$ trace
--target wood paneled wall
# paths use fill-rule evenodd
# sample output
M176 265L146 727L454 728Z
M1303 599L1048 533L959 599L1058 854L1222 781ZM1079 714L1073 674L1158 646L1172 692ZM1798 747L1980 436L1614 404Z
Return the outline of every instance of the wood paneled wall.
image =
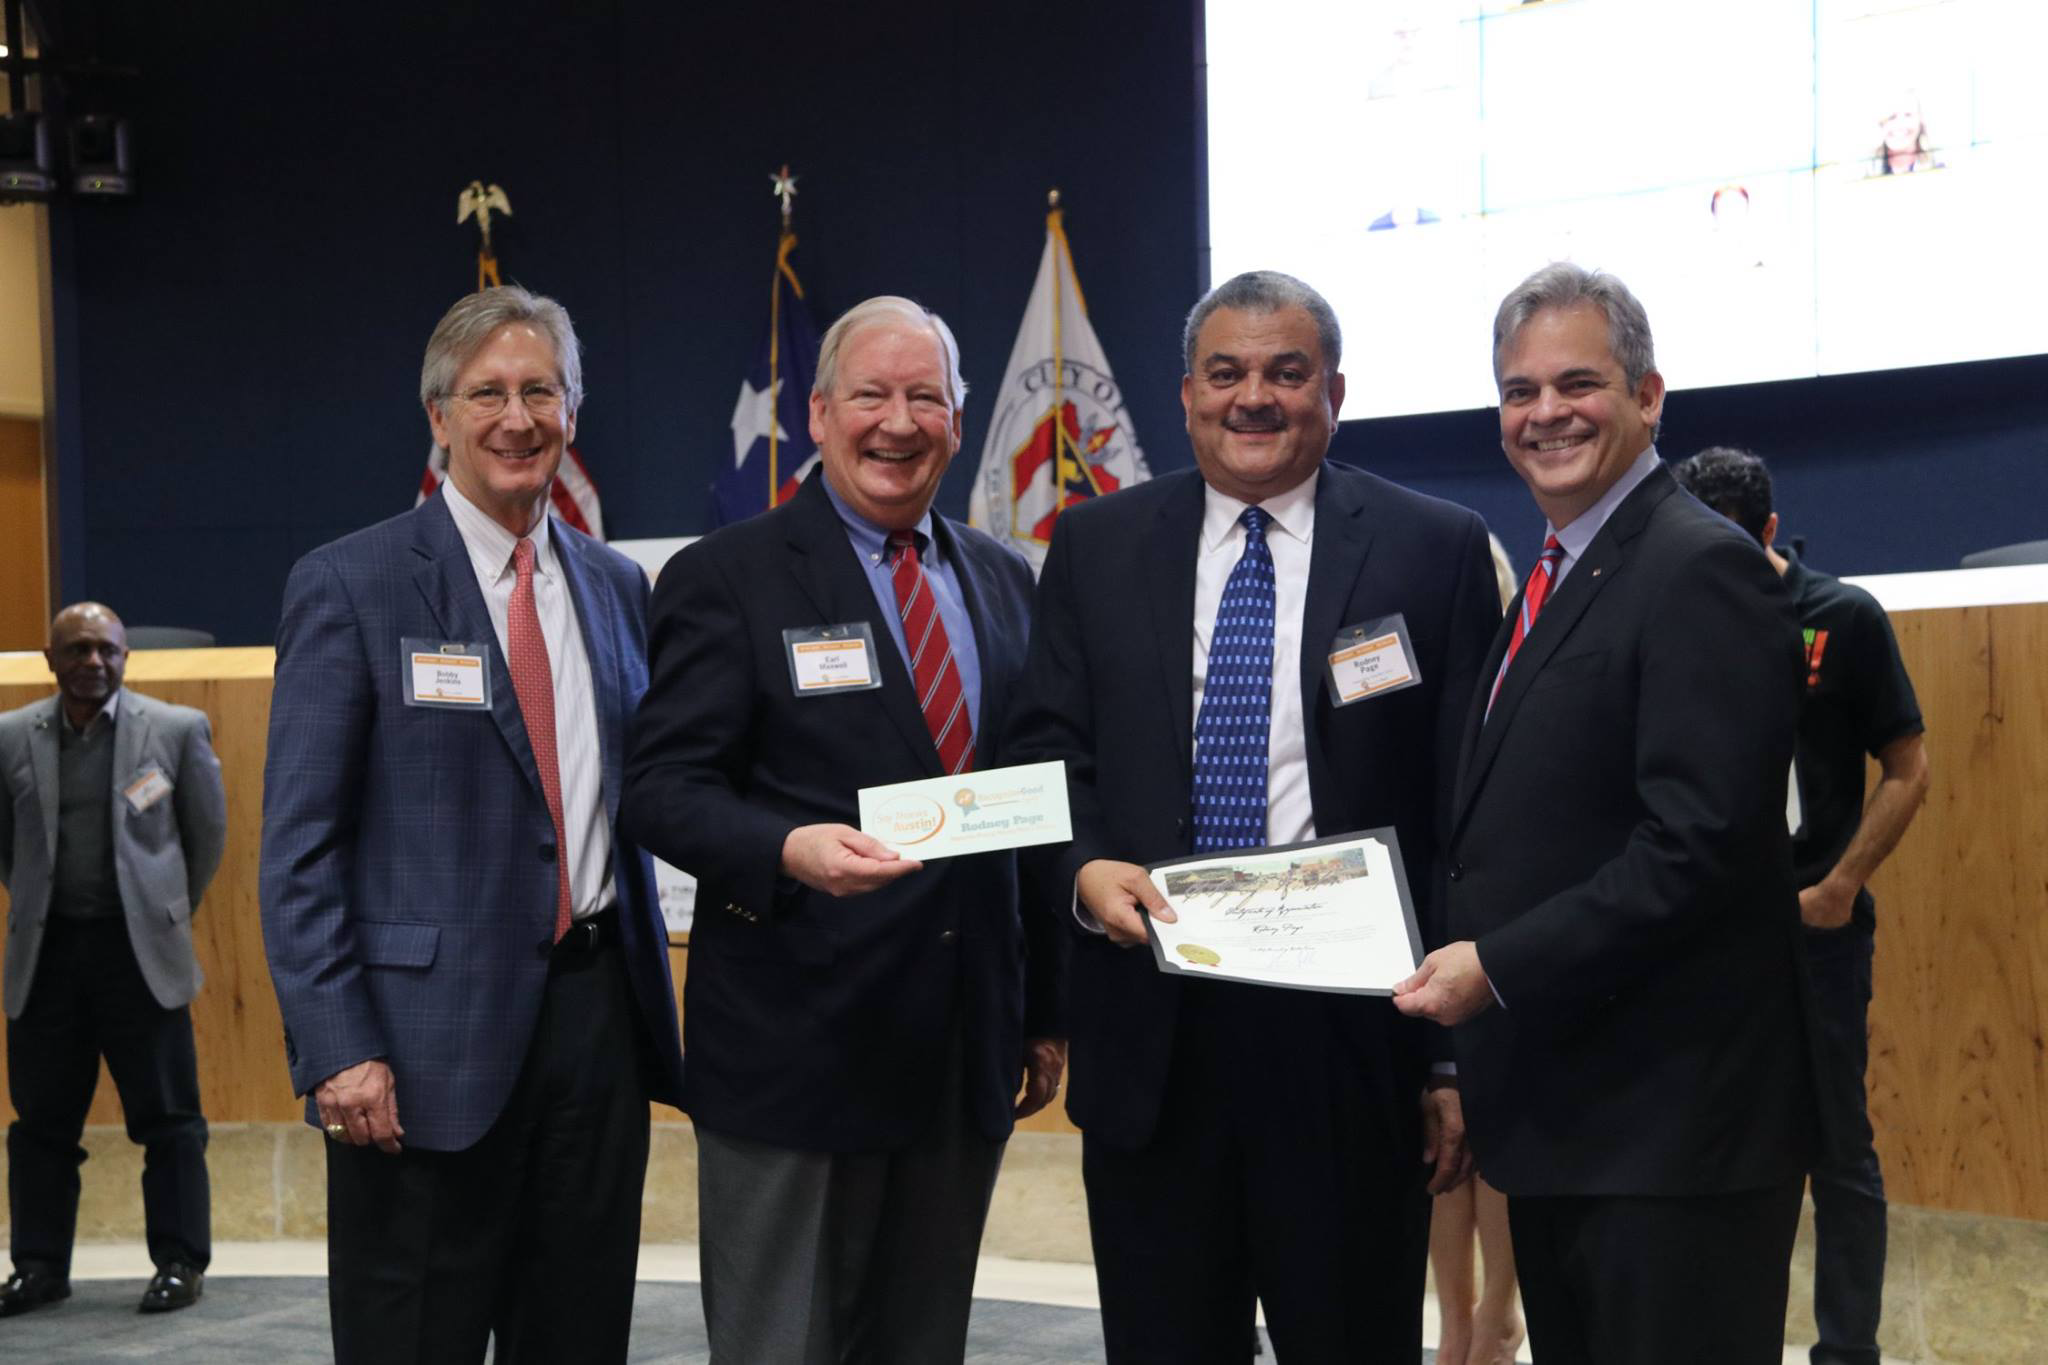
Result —
M2048 604L1902 612L1892 619L1926 719L1932 781L1929 799L1901 846L1872 881L1878 920L1869 1081L1873 1118L1889 1194L1896 1202L2048 1221L2048 793Z
M47 581L48 564L41 427L39 420L0 414L0 583L7 587L0 595L0 650L40 649L46 641L49 612Z
M2048 604L1906 612L1893 619L1927 719L1934 782L1927 807L1873 884L1880 920L1870 1082L1873 1114L1891 1197L1902 1203L2048 1221L2048 812ZM194 929L209 984L193 1007L208 1114L217 1121L286 1120L297 1117L282 1058L281 1027L262 952L256 892L263 750L269 711L270 651L253 649L143 653L132 660L128 680L140 690L207 710L229 785L230 834L226 861ZM49 693L47 674L34 657L0 660L0 708L16 707ZM95 1099L92 1122L119 1121L110 1083ZM1057 1108L1026 1125L1039 1130L1072 1130ZM670 949L679 987L686 967L687 949Z

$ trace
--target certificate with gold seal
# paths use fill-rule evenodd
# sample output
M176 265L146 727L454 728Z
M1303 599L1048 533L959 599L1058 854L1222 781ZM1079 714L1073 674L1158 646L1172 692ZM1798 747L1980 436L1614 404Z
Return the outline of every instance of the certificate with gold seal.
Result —
M1156 963L1162 972L1313 991L1384 995L1417 967L1424 952L1396 833L1389 827L1284 847L1246 849L1155 864L1147 871L1178 917L1174 923L1144 916Z
M861 789L858 794L861 829L910 858L920 860L1064 841L1072 838L1064 762L1054 761L984 770Z

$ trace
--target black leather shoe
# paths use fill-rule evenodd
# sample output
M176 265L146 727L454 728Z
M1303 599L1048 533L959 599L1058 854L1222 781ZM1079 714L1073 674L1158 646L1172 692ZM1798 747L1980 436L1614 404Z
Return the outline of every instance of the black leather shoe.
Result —
M141 1313L161 1313L189 1307L199 1299L203 1291L203 1273L181 1262L172 1261L160 1267L146 1289L139 1306Z
M0 1317L17 1315L70 1297L71 1289L67 1278L47 1271L32 1269L16 1271L0 1288Z

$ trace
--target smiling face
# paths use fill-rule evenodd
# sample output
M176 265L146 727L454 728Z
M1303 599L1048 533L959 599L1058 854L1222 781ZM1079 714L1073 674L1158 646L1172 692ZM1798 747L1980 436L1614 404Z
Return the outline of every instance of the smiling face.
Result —
M1589 302L1537 312L1503 352L1500 369L1500 422L1503 450L1553 527L1563 528L1598 501L1652 442L1664 395L1663 378L1652 369L1631 393L1622 368L1611 352L1607 319L1599 307Z
M809 430L820 451L824 472L835 492L862 518L887 531L913 528L926 511L961 440L961 415L948 396L946 353L933 329L905 318L884 317L860 327L844 339L830 391L811 394Z
M565 405L547 414L532 413L518 396L530 384L562 385L563 376L552 343L541 329L524 322L501 326L459 370L451 393L427 404L434 440L449 451L449 478L467 500L519 537L531 531L544 513L547 494L563 454L575 434L575 412ZM501 413L481 417L463 396L491 388L513 396Z
M1918 151L1923 131L1923 122L1917 106L1904 106L1880 118L1881 137L1887 150L1894 153Z
M1316 324L1305 309L1293 307L1265 314L1220 307L1203 322L1196 339L1192 373L1184 377L1182 395L1191 447L1206 482L1219 491L1248 503L1257 503L1295 488L1319 467L1335 431L1344 391L1344 376L1327 372Z

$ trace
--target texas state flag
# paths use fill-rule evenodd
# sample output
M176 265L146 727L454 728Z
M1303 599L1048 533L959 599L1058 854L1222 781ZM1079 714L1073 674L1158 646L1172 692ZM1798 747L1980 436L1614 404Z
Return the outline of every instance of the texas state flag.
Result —
M732 417L733 465L713 483L715 521L721 526L750 517L788 500L819 458L809 434L808 405L819 353L819 338L803 301L802 288L788 260L797 238L785 232L779 247L771 296L771 322L752 367L742 384Z

